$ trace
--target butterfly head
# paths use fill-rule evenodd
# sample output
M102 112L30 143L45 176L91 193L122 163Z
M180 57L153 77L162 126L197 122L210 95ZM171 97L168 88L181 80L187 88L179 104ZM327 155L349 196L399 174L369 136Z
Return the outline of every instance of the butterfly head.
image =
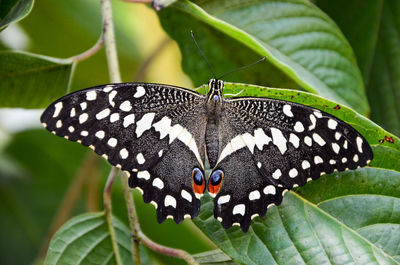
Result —
M209 83L208 85L210 90L208 94L208 99L216 102L219 101L221 101L222 92L224 88L224 83L222 80L214 79L210 79Z

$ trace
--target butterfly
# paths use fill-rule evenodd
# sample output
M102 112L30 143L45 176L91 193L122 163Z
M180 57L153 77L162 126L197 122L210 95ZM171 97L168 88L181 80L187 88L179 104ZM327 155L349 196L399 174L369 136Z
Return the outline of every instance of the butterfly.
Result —
M215 216L225 229L238 224L244 232L248 231L252 219L257 216L265 216L268 207L281 204L284 192L318 178L322 175L365 166L373 159L372 149L362 135L345 122L323 111L296 103L268 98L236 97L225 98L223 94L224 81L211 79L208 85L209 91L204 95L188 89L167 85L147 83L122 83L97 86L72 93L57 100L48 107L41 116L41 121L46 129L57 135L90 147L114 166L122 169L129 177L129 185L142 191L144 202L154 204L157 210L157 219L160 224L167 218L173 218L177 224L188 218L195 218L200 210L200 199L206 191L213 199ZM206 159L211 169L209 176L205 175L205 163Z

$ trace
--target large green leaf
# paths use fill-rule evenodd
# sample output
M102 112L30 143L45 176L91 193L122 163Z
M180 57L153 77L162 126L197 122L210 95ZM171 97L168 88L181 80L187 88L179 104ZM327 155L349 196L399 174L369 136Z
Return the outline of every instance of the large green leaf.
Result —
M341 264L345 263L368 264L400 264L398 253L400 242L396 239L398 227L400 223L396 206L400 201L398 192L390 193L382 187L388 184L397 191L400 186L400 173L391 171L368 168L352 172L338 173L325 176L293 192L287 193L281 206L270 208L265 218L255 218L248 233L244 235L239 228L231 228L225 231L212 215L212 203L208 197L202 200L202 210L195 222L221 249L239 263L252 264ZM381 228L369 234L373 227ZM383 244L380 242L389 242L394 245ZM388 175L381 180L380 176ZM394 178L395 182L391 183Z
M42 108L47 106L48 102L65 94L68 87L73 67L72 61L53 58L31 54L18 52L4 51L0 53L0 107L38 108Z
M92 265L117 264L115 258L115 254L113 250L110 236L104 213L87 213L75 217L68 221L54 236L51 241L44 265L54 265L58 264L67 265L81 265L85 264ZM129 229L117 219L113 218L113 225L119 250L123 264L133 264L131 249L131 234ZM141 257L146 259L143 251L141 251ZM148 258L143 264L149 264Z
M308 93L290 90L276 89L239 84L225 83L225 93L235 93L246 87L240 96L259 96L291 101L314 107L334 115L350 124L364 135L373 148L374 158L369 167L352 171L330 174L312 182L285 195L282 206L270 208L265 218L255 218L248 234L243 234L239 228L231 228L225 231L213 215L211 198L203 198L200 216L194 221L205 234L236 262L248 264L342 264L343 262L393 264L400 262L397 251L400 246L400 241L394 238L400 225L400 218L396 206L400 201L400 169L399 164L400 143L398 138L385 131L377 125L363 116L344 106ZM386 137L392 137L393 143L381 140ZM373 233L369 233L375 227L380 227ZM389 242L395 245L383 244Z
M400 136L400 107L398 103L400 100L400 15L400 3L397 1L385 1L383 8L381 24L378 41L376 49L369 82L367 89L372 108L371 118L387 129Z
M0 31L1 31L5 28L11 23L17 22L22 19L26 16L28 15L32 8L34 3L34 0L3 0L1 1L0 2Z
M390 1L378 0L364 1L360 0L352 1L338 0L340 1L318 0L316 3L336 21L354 49L359 65L362 70L364 79L366 83L368 98L371 105L371 118L396 135L400 135L400 108L397 103L400 99L400 30L400 5L398 1Z
M252 77L248 79L238 79L247 83L256 83L284 87L297 88L301 87L308 91L319 94L352 107L363 114L367 114L369 109L364 90L361 76L359 71L351 48L333 21L310 2L301 0L249 1L240 0L198 1L199 5L183 0L160 12L160 16L163 27L179 44L184 57L183 64L184 70L190 75L196 84L203 83L206 79L205 75L209 72L196 54L195 49L189 38L189 29L193 29L199 37L201 47L216 67L218 74L243 65L245 60L249 64L249 59L263 56L267 56L268 63L260 64Z

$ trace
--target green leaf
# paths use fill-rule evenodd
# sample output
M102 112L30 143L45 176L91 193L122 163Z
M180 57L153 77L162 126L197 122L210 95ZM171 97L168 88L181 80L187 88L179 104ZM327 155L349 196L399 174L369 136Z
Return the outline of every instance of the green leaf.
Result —
M363 74L364 82L368 82L378 37L381 15L382 7L385 0L368 0L370 1L356 0L351 1L343 0L338 0L334 1L326 0L317 0L316 4L334 20L347 38L353 49L359 66Z
M397 1L385 1L383 8L380 31L376 49L369 82L367 87L368 95L372 107L371 118L387 129L400 136L400 107L398 103L400 99L400 22L399 18L400 14L400 3Z
M170 8L159 12L163 27L179 44L184 57L183 64L184 70L190 75L196 84L204 83L206 70L201 65L199 56L193 56L196 52L188 36L189 29L194 29L200 39L208 39L201 46L207 56L212 59L213 65L217 65L217 73L224 72L244 65L243 61L263 56L267 56L268 63L257 66L256 75L249 79L239 79L247 83L252 83L256 80L264 85L269 85L293 88L302 88L350 106L363 114L368 114L369 108L364 91L362 79L351 48L342 34L333 21L310 2L299 0L285 1L281 0L269 1L219 0L221 1L201 1L201 7L189 1L178 1ZM223 67L223 71L218 70Z
M214 264L219 265L234 265L238 263L233 262L231 258L220 250L216 248L216 250L209 251L200 253L193 255L196 261L200 264L210 265Z
M370 235L370 240L365 235L371 226L379 226L381 231L396 230L400 223L397 204L400 204L400 168L398 164L400 157L400 142L398 138L385 131L377 125L363 116L344 106L309 93L282 89L273 89L243 84L225 83L224 93L236 93L246 88L240 95L265 97L290 101L310 106L332 114L353 126L366 138L373 148L374 158L369 167L356 170L330 174L322 177L285 195L282 206L269 208L266 218L255 218L248 233L244 234L236 227L225 230L213 216L212 203L209 197L203 199L200 216L193 221L220 248L236 262L248 264L341 264L341 262L351 262L364 264L370 262L377 263L398 264L397 250L400 246L400 240L379 237L377 232ZM386 137L392 137L393 143L381 140ZM396 246L382 244L389 241Z
M4 51L0 53L0 107L38 108L46 107L49 103L65 94L68 88L70 78L72 73L73 65L72 61L53 58L20 52Z
M0 31L1 31L6 28L9 24L17 22L21 20L29 14L32 9L34 2L34 0L4 0L0 1Z
M63 225L59 231L54 236L51 241L44 265L53 265L60 264L64 265L71 264L86 264L90 265L101 264L116 264L115 255L112 246L108 228L104 213L88 213L77 216L73 218ZM113 226L115 230L118 246L123 264L133 264L131 249L131 235L129 229L117 219L113 217Z
M397 214L396 206L399 202L399 192L386 196L391 191L385 191L385 185L393 179L397 180L389 185L398 191L400 184L400 173L370 168L360 170L330 174L312 182L285 195L283 202L280 207L273 207L269 209L265 218L255 218L248 233L244 235L239 228L231 228L225 231L212 215L212 203L208 196L202 200L202 210L195 222L224 252L233 258L236 262L248 264L330 264L354 263L359 264L375 263L382 264L398 264L397 250L400 246L398 240L394 239L389 242L398 244L389 246L375 243L381 241L390 240L390 238L377 238L377 231L371 235L371 242L364 237L367 229L375 224L385 231L399 225L400 221ZM387 178L381 180L380 177L390 173Z

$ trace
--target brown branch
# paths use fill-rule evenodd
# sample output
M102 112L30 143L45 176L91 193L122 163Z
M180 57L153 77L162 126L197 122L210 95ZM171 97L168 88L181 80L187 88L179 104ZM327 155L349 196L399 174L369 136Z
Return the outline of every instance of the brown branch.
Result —
M82 53L75 56L71 57L71 60L76 63L84 60L92 56L96 53L102 48L104 43L103 39L103 35L102 33L100 37L98 40L95 45L88 50Z
M182 259L184 259L188 264L193 265L198 265L198 264L194 258L190 254L183 250L179 249L170 248L156 243L147 237L142 231L138 231L138 234L140 239L142 243L152 250L165 255Z

